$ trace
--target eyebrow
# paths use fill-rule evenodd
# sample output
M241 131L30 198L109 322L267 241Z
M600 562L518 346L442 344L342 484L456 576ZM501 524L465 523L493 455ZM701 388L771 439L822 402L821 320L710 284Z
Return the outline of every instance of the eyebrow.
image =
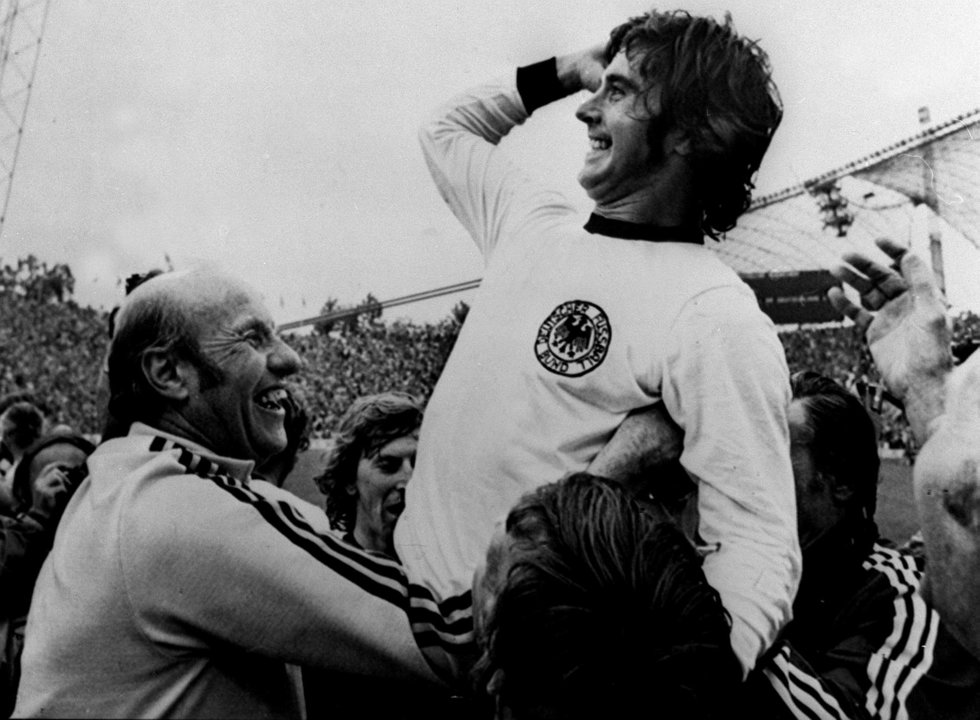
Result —
M638 90L639 86L637 83L628 77L619 73L613 72L605 75L604 78L607 84L611 84L615 83L626 87L632 90Z
M274 335L276 331L275 326L269 322L257 317L251 316L234 325L234 330L238 332L259 331L270 335Z

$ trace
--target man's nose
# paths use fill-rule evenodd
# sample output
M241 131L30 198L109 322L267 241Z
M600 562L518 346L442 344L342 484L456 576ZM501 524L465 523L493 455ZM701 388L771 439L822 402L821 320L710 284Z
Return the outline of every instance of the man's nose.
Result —
M598 118L598 93L594 93L580 105L576 111L576 118L588 125L595 123Z
M301 366L302 362L298 354L281 338L277 338L276 346L271 353L268 360L269 369L278 376L283 377L296 373Z
M398 484L405 485L410 480L414 469L414 462L410 459L406 458L402 463L398 473Z

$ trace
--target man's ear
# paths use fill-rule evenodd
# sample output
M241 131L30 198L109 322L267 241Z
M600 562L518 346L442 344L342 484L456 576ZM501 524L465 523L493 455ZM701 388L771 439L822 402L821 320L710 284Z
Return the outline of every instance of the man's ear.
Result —
M686 131L675 128L669 131L664 141L665 145L665 150L667 154L675 153L682 156L687 156L691 154L693 149L691 138Z
M165 398L173 400L186 400L190 393L188 365L174 356L173 352L166 350L149 350L143 356L141 365L143 373L148 383L156 393Z

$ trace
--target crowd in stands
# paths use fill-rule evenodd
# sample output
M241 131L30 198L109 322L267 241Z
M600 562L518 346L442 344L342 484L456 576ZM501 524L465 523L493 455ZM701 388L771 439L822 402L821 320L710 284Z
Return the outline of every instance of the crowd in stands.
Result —
M306 363L294 382L311 410L310 435L314 438L331 437L339 420L354 399L395 388L427 399L453 346L460 326L451 316L438 323L416 324L402 320L389 323L362 319L353 327L349 324L338 325L329 333L292 334L286 337ZM63 302L39 301L8 292L0 294L0 397L16 393L32 394L37 388L44 388L43 398L36 399L49 419L87 434L97 434L101 428L95 393L107 342L106 314L68 300ZM866 345L853 325L829 325L783 329L779 333L791 372L814 368L861 395L876 387L879 379ZM908 426L899 410L886 403L876 408L882 445L896 449L905 448L909 441ZM965 348L980 340L980 316L966 310L954 319L954 345Z

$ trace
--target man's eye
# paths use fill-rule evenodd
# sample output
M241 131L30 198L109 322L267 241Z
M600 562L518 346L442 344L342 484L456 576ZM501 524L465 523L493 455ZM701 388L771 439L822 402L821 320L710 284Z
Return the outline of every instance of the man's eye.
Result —
M377 466L380 471L386 474L391 474L396 473L400 466L400 461L393 459L383 459L378 461Z
M625 93L623 89L617 86L613 86L609 88L608 95L611 99L616 100L620 99L624 97Z

